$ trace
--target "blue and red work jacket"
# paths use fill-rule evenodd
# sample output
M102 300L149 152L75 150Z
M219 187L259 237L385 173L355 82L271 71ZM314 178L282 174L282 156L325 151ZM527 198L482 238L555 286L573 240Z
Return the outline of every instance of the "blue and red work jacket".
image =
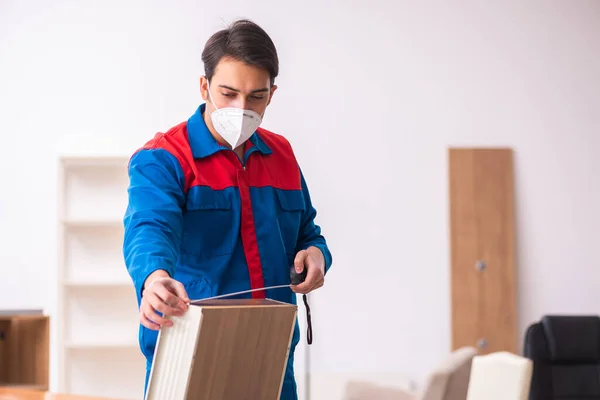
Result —
M123 249L126 266L134 284L139 306L144 281L155 270L162 269L184 285L190 299L199 299L243 290L290 283L289 271L297 252L312 246L318 247L324 255L326 272L332 264L332 257L319 227L314 222L316 211L312 204L307 186L289 142L281 136L259 128L246 143L244 156L241 160L235 152L221 145L213 138L203 118L205 107L203 103L188 120L155 137L132 155L129 164L128 204L124 219L125 231ZM158 332L140 326L140 347L151 366ZM272 299L296 304L296 295L288 288L265 291L259 291L247 296ZM294 349L299 340L299 330L296 322L282 397L286 390L286 381L295 387L291 367Z

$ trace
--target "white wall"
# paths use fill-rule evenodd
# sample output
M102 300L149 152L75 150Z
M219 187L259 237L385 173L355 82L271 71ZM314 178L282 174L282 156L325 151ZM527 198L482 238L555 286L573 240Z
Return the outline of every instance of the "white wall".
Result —
M265 127L285 134L294 145L310 186L336 261L324 288L313 296L314 341L311 365L314 373L375 372L404 374L419 380L446 354L450 347L448 226L446 148L453 145L511 145L516 151L517 208L520 330L543 314L553 312L600 313L599 264L596 252L600 214L600 157L600 2L595 0L503 2L387 1L246 1L210 2L186 1L5 1L0 2L0 131L2 136L0 218L3 259L0 286L0 307L55 307L55 159L60 152L106 149L130 153L154 134L190 116L201 100L196 85L203 68L199 56L207 37L235 17L251 17L266 28L277 44L281 60L280 88L265 120Z

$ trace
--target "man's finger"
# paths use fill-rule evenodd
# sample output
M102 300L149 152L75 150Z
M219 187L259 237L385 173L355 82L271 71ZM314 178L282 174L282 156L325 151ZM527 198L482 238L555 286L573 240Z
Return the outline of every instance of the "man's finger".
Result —
M140 312L140 321L142 325L149 329L154 330L159 330L161 326L148 319L144 313L145 312Z
M172 307L164 301L164 299L155 292L151 292L153 293L149 293L144 297L147 297L147 300L153 309L161 313L165 316L179 316L183 314L183 310L182 312L181 309ZM150 315L147 314L148 317L152 319ZM175 297L174 295L171 296Z
M151 303L157 310L166 315L175 315L180 316L184 310L183 307L185 306L180 298L169 290L167 287L161 285L155 288L155 292L153 293L159 301L156 302L152 301Z
M315 286L311 289L314 290L315 290L323 286L324 284L324 278L322 277L316 281Z
M304 267L308 269L307 274L305 281L301 283L296 286L294 291L305 294L312 290L318 278L318 274L319 272L315 265L309 262L310 258L306 259L308 261Z
M295 258L294 262L294 266L297 273L301 273L304 271L306 258L307 260L308 252L305 250L300 250L302 251L298 252Z
M313 279L307 276L306 280L303 282L295 286L291 286L291 287L294 292L301 293L305 294L308 293L314 284Z
M313 284L313 288L312 286L311 291L316 289L322 286L323 286L324 282L324 278L321 276L319 276L314 280Z
M172 321L169 320L159 315L156 311L157 311L155 306L154 308L150 302L146 301L142 306L141 312L150 322L160 326L164 325L168 325L168 326L172 325Z
M173 289L178 297L180 298L182 303L183 309L184 311L187 310L187 305L190 301L190 300L184 286L181 282L175 281L173 281Z

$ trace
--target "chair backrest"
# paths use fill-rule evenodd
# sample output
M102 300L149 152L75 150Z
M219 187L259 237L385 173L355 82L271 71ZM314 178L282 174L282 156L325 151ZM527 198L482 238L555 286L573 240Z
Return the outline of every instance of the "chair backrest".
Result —
M465 400L468 387L472 361L477 352L477 348L465 346L450 353L448 357L429 374L423 390L419 398L421 400Z
M481 355L474 357L472 364L470 381L467 396L467 400L527 400L529 395L529 391L532 373L532 361L526 358L507 352L497 352L486 355Z
M525 337L524 355L533 361L534 366L531 387L531 400L549 400L574 398L589 400L600 400L600 316L544 316L540 322L532 324L527 330Z

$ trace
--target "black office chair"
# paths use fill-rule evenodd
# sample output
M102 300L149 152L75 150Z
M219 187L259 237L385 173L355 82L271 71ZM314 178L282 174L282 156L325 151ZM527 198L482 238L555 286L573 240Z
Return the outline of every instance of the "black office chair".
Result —
M524 355L533 361L533 373L529 400L600 400L600 316L544 316L541 321L533 324L528 328L525 337Z

